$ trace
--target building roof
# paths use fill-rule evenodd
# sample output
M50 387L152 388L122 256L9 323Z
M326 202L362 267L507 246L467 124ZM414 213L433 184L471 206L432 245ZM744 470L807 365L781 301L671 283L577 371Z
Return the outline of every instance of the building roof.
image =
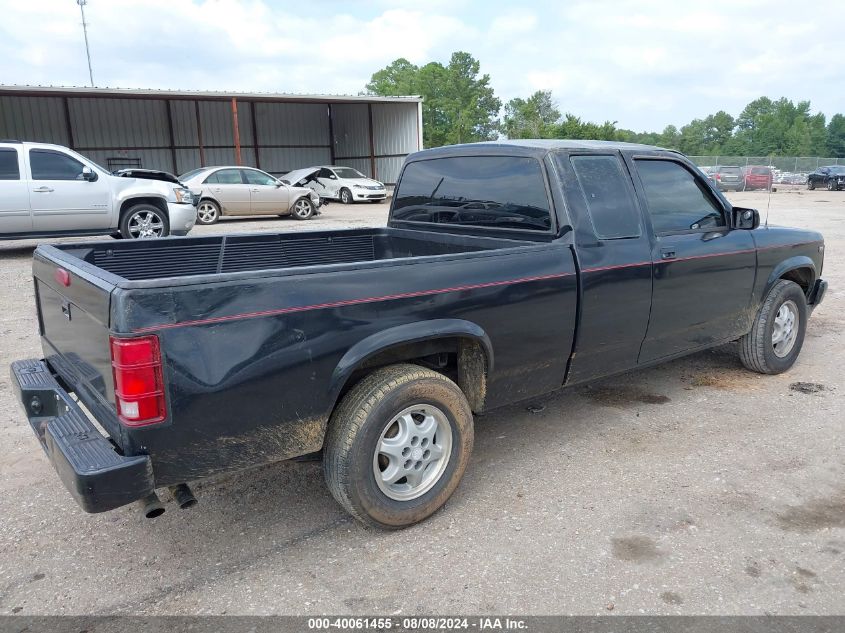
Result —
M301 94L252 92L204 91L181 91L158 89L81 87L73 86L51 86L5 85L0 84L0 95L6 94L22 96L55 96L166 99L229 100L233 98L250 101L300 102L311 103L416 103L422 101L422 97L417 95L401 96Z

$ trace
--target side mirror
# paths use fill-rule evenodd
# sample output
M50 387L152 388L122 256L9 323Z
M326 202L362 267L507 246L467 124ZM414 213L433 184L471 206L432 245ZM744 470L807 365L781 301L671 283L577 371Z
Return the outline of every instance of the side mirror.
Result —
M285 185L284 184L281 180L277 180L275 181L275 185L278 189L279 188Z
M89 182L95 182L98 178L97 173L93 171L90 167L84 166L82 170L82 175L81 173L83 179Z
M734 223L734 228L748 230L753 230L759 227L760 223L760 214L756 209L752 209L737 207L733 207Z

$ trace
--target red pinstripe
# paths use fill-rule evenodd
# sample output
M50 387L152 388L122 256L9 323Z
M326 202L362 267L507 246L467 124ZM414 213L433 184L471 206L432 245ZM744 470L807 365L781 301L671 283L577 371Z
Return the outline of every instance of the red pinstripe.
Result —
M411 298L478 289L511 285L530 282L555 279L574 275L575 273L563 272L554 274L519 278L517 279L457 286L453 287L354 299L300 306L293 306L284 308L244 313L151 326L134 330L137 333L143 333L189 326L213 324L236 320L288 314L321 309L356 305L391 300ZM747 253L756 251L815 243L807 242L787 245L776 245L738 251L698 255L662 261L662 264L704 258ZM640 262L583 269L582 273L586 273L649 265L653 263L652 261Z
M527 277L517 279L466 285L444 288L346 300L301 306L293 306L284 308L216 317L151 326L134 330L137 333L148 332L190 326L211 324L235 320L268 316L274 316L320 309L349 306L389 300L411 298L493 287L512 285L522 283L560 278L574 275L576 273L564 272L546 275Z

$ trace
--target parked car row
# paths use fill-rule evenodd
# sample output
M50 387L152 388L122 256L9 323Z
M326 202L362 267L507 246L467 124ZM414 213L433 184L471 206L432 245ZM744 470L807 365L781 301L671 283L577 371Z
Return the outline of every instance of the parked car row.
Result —
M153 238L187 234L195 224L214 224L223 216L271 215L290 216L298 220L307 220L318 214L326 200L337 200L346 204L363 201L382 202L387 194L384 184L368 178L353 168L338 166L319 166L292 171L283 180L253 167L231 166L202 167L178 176L163 171L133 168L110 172L89 159L66 147L50 144L0 140L0 239L103 235L129 239Z

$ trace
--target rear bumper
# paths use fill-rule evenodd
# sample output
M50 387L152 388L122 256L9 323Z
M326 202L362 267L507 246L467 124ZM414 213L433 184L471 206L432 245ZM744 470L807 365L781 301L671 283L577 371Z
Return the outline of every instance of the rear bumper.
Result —
M44 361L31 359L13 362L11 366L12 386L25 411L31 427L64 485L84 511L91 513L104 512L130 503L146 496L154 491L154 479L150 458L145 455L129 457L120 455L110 441L104 437L70 396L57 382Z

